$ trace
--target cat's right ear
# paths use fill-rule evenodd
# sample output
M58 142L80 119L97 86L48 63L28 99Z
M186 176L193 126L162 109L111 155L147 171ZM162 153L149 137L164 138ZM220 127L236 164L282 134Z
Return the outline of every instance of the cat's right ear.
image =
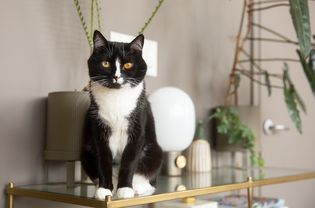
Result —
M108 47L108 43L104 36L97 30L95 30L93 36L93 40L94 50L97 50L101 48L106 48Z

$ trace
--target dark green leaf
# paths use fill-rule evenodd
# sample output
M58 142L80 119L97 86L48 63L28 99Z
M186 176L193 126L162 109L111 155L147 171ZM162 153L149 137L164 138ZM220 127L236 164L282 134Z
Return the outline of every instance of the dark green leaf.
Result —
M314 65L310 65L313 63L307 64L307 63L303 56L299 50L297 50L297 52L299 56L300 61L302 65L302 67L309 83L312 90L314 97L315 95L315 71L313 71L311 67L314 67ZM314 51L313 49L310 55L310 62L312 62L311 59L313 59L315 55L314 56Z
M293 85L290 80L288 72L287 65L284 66L286 67L283 73L284 96L286 105L288 109L289 115L295 126L299 132L300 133L302 133L302 124L298 108L296 100L296 93Z
M241 122L238 110L237 109L232 107L227 107L229 108L223 108L217 109L213 116L214 118L218 119L218 121L217 132L222 134L225 135L228 140L229 145L230 144L234 144L240 142L244 145L242 146L247 149L250 153L252 160L251 159L252 165L256 166L261 167L265 164L264 163L260 161L264 161L259 157L258 159L256 152L255 151L255 136L252 130L247 126Z
M270 81L270 79L269 74L266 70L264 74L265 78L265 82L267 86L268 94L268 96L271 96L271 91L272 89Z
M234 86L234 90L229 94L235 94L237 91L240 85L241 78L240 74L235 74Z
M309 66L310 68L314 75L315 73L315 49L312 49L310 53L309 60Z
M294 26L299 42L300 48L302 52L302 54L304 58L308 56L310 52L311 48L311 40L310 19L309 14L308 1L306 0L290 0L290 11Z

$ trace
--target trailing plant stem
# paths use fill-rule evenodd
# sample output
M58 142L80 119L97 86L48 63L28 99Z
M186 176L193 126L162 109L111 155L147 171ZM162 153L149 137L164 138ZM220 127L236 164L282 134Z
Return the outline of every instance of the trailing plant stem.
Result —
M94 0L91 0L91 15L90 22L91 20L90 27L90 37L93 37L94 29Z
M101 14L101 8L99 0L95 0L96 6L97 19L98 23L98 28L101 33L102 31L102 20L100 12Z
M151 22L154 17L160 8L164 1L165 0L159 0L158 5L157 5L149 18L145 23L143 27L142 27L138 33L139 34L143 34L144 31L148 26Z
M246 72L242 70L236 70L246 77L258 84L264 86L268 86L268 84L264 83L259 80L255 79L249 74ZM279 89L283 89L283 88L282 86L274 85L269 85L273 88Z
M284 58L255 58L257 59L252 59L253 61L264 62L271 62L275 61L288 62L300 62L300 61L296 59ZM248 59L242 59L244 60L239 60L239 63L249 62L252 60Z
M230 75L229 81L229 85L226 93L225 100L225 105L228 105L228 100L231 89L235 81L235 76L236 68L239 57L241 45L241 37L244 21L246 12L247 4L247 0L244 0L244 4L243 5L241 19L237 36L236 37L236 42L234 59L232 67L232 71ZM236 100L237 102L237 99Z
M267 10L268 9L280 7L284 7L284 6L288 7L291 5L289 4L275 4L273 5L272 5L264 7L254 8L250 10L251 12L258 11Z
M81 10L80 3L79 5L79 0L73 0L76 10L80 19L80 21L86 36L90 47L91 52L93 48L93 43L92 38L89 33L87 27L87 25L85 21L84 16Z

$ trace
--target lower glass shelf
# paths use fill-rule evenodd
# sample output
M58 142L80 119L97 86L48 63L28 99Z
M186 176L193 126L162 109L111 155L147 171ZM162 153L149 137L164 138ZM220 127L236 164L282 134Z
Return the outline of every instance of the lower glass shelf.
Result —
M157 190L152 196L137 196L131 199L116 199L115 197L105 202L94 199L95 186L91 184L76 184L76 186L72 188L68 188L64 183L58 183L34 185L29 185L13 187L7 189L8 194L12 197L15 195L45 199L93 207L120 207L144 204L193 196L216 193L235 190L253 188L259 186L289 182L299 180L303 180L315 178L315 170L290 169L286 168L275 168L249 169L245 170L227 167L215 168L209 173L185 173L179 177L159 176L156 183Z

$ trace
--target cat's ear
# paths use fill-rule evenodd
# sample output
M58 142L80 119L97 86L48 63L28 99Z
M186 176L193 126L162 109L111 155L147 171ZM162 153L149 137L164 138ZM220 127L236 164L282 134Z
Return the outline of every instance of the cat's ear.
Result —
M94 50L96 50L103 47L107 47L108 45L108 43L104 36L97 30L95 30L93 36L93 40Z
M130 48L135 50L138 51L142 51L142 50L144 43L144 38L143 34L141 34L137 36L130 44Z

